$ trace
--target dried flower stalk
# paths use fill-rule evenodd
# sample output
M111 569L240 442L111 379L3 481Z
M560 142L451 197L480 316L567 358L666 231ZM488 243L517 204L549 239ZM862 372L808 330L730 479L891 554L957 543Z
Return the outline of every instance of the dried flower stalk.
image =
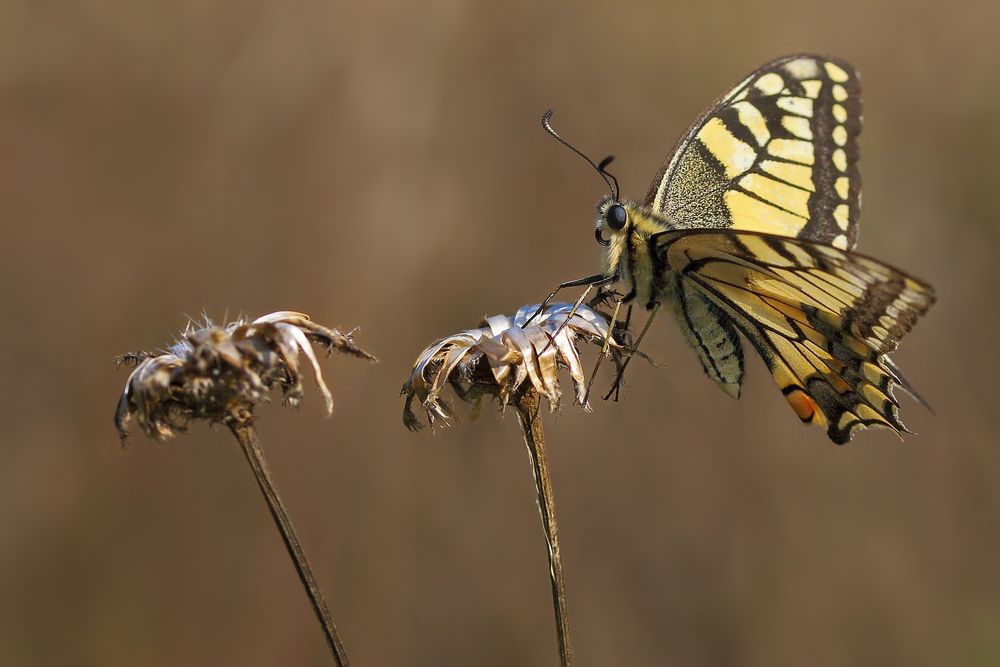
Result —
M587 306L553 302L538 312L539 305L524 306L513 317L497 316L486 318L481 327L464 331L434 342L420 354L402 392L406 397L403 412L403 423L412 431L424 427L412 409L416 399L425 411L429 423L449 423L455 413L440 397L444 387L451 386L459 400L478 403L485 395L497 398L502 406L514 405L529 455L536 487L537 501L547 544L553 602L561 666L570 667L573 662L563 570L559 543L553 491L541 417L541 398L547 399L551 412L559 407L561 396L557 372L562 368L568 369L574 385L576 402L589 410L585 400L587 389L577 344L582 339L599 345L608 338L609 323L604 316ZM612 337L608 353L619 366L622 361L622 348Z
M118 363L136 365L126 382L115 414L115 425L123 443L133 420L153 440L166 440L185 430L193 419L228 425L242 448L316 614L336 665L347 667L350 663L332 618L270 472L254 424L255 407L268 399L272 389L280 387L285 403L298 406L304 394L301 369L303 356L312 368L317 385L324 398L328 414L333 410L332 396L324 380L312 344L317 344L329 353L335 351L370 360L375 358L355 345L350 334L319 326L302 313L279 311L248 322L241 320L217 327L207 319L203 325L190 324L181 336L161 354L133 353L118 358Z

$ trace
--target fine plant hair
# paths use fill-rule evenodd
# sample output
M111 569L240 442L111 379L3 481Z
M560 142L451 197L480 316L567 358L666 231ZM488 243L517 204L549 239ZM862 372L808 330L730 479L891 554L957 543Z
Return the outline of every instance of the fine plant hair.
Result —
M560 663L564 667L571 667L573 660L565 587L552 484L542 422L542 399L547 400L551 412L560 406L559 370L569 370L575 390L574 402L588 410L586 381L579 353L580 340L597 344L620 366L623 348L611 333L607 319L595 310L582 304L553 303L524 306L513 317L497 316L486 318L479 328L467 330L435 341L419 355L402 391L405 398L402 421L409 430L418 430L424 426L412 408L417 401L431 425L452 423L455 417L454 409L440 395L449 386L460 401L474 404L476 412L484 396L495 398L504 409L508 404L514 408L528 452L536 487L536 496L546 540Z
M188 423L197 420L224 424L239 442L288 551L322 629L335 665L349 667L348 657L326 603L271 474L254 424L256 406L269 400L272 389L280 388L284 403L298 407L305 393L302 384L302 356L312 368L316 385L323 396L328 415L333 409L333 398L323 378L313 344L330 353L337 352L372 361L376 358L355 345L351 334L317 325L305 314L281 310L248 322L242 319L218 326L206 318L202 324L191 322L175 342L159 353L130 353L117 358L119 365L135 366L125 384L115 415L115 425L123 444L133 421L150 438L161 442L187 430Z

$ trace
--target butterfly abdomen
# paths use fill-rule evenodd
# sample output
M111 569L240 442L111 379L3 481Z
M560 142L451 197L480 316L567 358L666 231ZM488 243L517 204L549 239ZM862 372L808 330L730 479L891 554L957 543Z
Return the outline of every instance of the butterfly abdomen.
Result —
M739 399L744 371L742 346L733 320L697 289L686 283L678 273L670 272L668 280L659 292L659 300L672 311L684 337L696 352L706 374L732 398Z

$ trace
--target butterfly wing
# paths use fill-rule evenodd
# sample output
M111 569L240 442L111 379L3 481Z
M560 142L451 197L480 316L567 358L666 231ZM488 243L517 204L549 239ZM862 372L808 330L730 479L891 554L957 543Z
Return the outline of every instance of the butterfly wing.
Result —
M686 131L653 181L644 203L681 228L729 228L781 235L851 249L856 245L861 186L859 173L857 138L861 129L861 107L859 78L853 67L842 61L806 54L780 58L756 70L719 99Z
M686 285L694 287L725 312L763 358L787 401L802 421L826 427L829 437L838 444L846 443L856 429L882 425L897 432L906 430L898 418L898 403L892 394L895 386L910 390L887 356L934 301L933 288L878 261L826 245L755 232L694 230L662 233L655 238L656 256L666 274L676 273Z

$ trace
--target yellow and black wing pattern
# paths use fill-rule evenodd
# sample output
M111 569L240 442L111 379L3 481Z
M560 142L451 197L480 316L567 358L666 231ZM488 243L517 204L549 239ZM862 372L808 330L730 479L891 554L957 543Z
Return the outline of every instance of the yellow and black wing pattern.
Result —
M857 138L861 130L861 105L858 73L846 62L814 55L800 54L774 60L746 77L700 116L681 138L652 183L644 203L679 228L727 228L787 236L827 244L842 249L853 249L856 243L860 196Z
M716 304L760 353L789 404L803 422L823 426L834 443L846 443L856 429L880 426L899 432L907 431L898 418L898 403L892 392L897 385L916 395L886 356L935 300L930 286L878 261L822 243L756 232L706 229L664 232L653 239L661 276L674 275Z

